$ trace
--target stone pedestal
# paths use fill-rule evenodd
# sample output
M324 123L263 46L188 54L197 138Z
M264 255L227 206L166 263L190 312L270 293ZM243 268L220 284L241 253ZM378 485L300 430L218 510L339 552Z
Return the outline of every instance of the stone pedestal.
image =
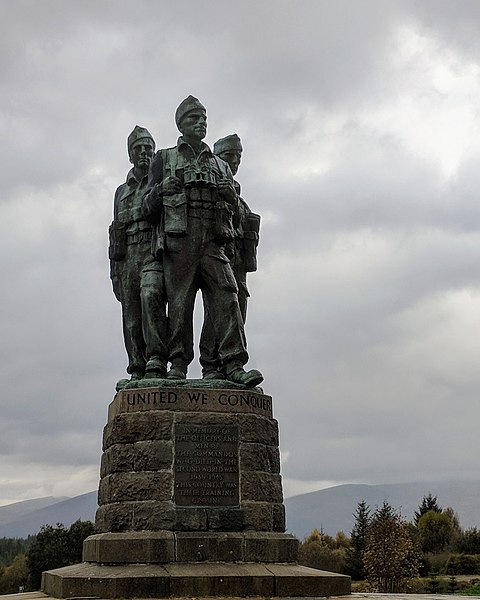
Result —
M171 382L157 382L149 387L134 387L119 391L110 405L104 435L96 529L98 533L84 540L83 564L43 573L42 589L48 594L61 598L77 596L118 597L165 597L173 595L208 595L317 596L349 594L350 577L300 567L296 564L298 541L286 532L281 480L277 422L273 419L271 398L258 390L245 390L221 381L221 389L215 389L215 383L197 382L171 388Z

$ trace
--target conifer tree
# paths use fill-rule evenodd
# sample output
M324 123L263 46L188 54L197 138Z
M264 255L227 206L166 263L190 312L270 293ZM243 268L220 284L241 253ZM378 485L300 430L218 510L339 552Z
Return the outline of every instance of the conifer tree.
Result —
M418 522L423 515L430 511L438 513L442 513L442 507L438 506L437 496L435 496L429 491L428 495L424 496L422 502L419 507L418 511L415 512L414 517L414 522L417 527Z
M355 580L362 580L366 578L363 562L364 554L366 548L368 528L371 520L369 507L363 499L358 505L354 514L355 522L350 535L350 547L347 552L346 567L346 572Z

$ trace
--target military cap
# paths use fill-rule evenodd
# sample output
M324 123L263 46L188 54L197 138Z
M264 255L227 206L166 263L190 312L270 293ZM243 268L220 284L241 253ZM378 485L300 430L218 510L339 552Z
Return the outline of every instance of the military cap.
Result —
M147 129L143 127L136 125L135 127L128 137L127 142L127 146L129 153L131 148L138 140L147 138L152 140L154 147L155 143L153 137Z
M240 138L237 134L233 134L222 138L216 141L214 145L213 150L214 154L218 155L226 151L231 150L237 150L242 151L243 149Z
M175 115L175 121L178 128L184 116L190 112L194 110L202 110L206 112L206 108L203 106L199 100L191 95L190 95L182 101L176 110Z

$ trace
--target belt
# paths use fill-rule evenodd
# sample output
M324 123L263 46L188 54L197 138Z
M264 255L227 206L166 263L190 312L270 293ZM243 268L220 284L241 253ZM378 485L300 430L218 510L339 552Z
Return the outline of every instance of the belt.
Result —
M151 242L152 238L152 231L141 231L135 233L126 235L126 244L129 245L141 243L146 242Z

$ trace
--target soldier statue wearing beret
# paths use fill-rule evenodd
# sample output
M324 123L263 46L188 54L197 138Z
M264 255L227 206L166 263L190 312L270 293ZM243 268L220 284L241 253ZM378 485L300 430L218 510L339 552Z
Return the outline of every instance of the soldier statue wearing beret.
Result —
M181 135L175 147L156 152L151 164L148 185L149 191L143 201L144 216L156 225L154 248L156 257L163 257L168 305L169 329L169 358L172 365L167 377L184 379L193 356L193 312L196 294L201 289L205 314L210 315L219 358L227 379L251 387L260 384L264 377L256 370L245 371L244 366L248 360L243 320L238 301L238 290L229 257L224 248L234 240L234 220L239 202L230 169L224 161L213 155L209 147L202 141L206 134L206 110L196 97L189 96L177 108L175 116L176 123Z
M238 198L237 211L234 220L234 241L226 251L231 258L233 271L238 289L238 298L240 310L244 324L246 320L249 293L247 285L247 273L257 269L257 261L256 256L259 237L260 216L252 212L244 199L240 196L241 188L239 182L234 179L234 185ZM200 342L200 361L204 378L225 378L219 359L213 331L212 319L205 313ZM233 175L236 175L241 162L243 149L240 137L236 134L232 134L219 139L213 146L214 154L227 162Z
M131 375L131 380L141 379L145 377L165 377L167 361L167 341L166 304L162 263L154 258L151 251L152 237L152 225L144 217L142 211L142 200L147 188L147 177L150 164L155 151L155 142L146 128L136 126L128 138L127 143L129 159L133 166L127 175L126 182L119 186L114 196L114 218L109 230L110 236L109 256L111 277L115 296L121 303L124 340L128 358L127 372Z

